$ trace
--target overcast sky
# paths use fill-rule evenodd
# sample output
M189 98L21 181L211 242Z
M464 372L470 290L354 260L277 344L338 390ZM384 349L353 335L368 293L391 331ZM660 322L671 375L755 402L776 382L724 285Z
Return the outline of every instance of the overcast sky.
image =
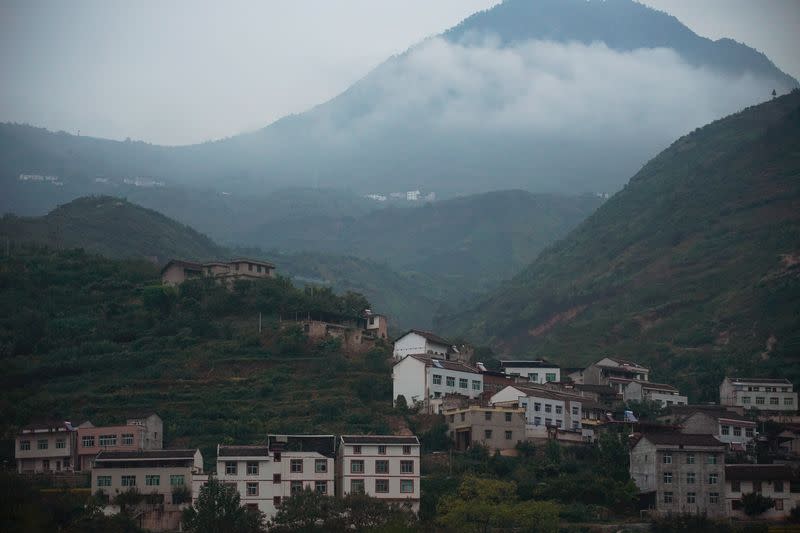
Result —
M473 12L493 6L497 0L279 0L240 2L81 0L74 1L0 0L0 121L26 122L51 129L118 139L127 137L165 144L185 144L217 138L259 128L287 114L301 112L338 94L388 57L455 24ZM673 14L699 34L711 38L730 37L761 50L783 70L800 79L800 0L645 0L646 4Z

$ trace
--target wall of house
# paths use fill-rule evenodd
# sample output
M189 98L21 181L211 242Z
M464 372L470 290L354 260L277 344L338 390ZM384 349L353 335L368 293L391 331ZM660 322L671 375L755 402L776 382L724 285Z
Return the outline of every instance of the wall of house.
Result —
M409 407L416 402L425 402L427 398L426 389L426 380L425 363L413 358L407 357L393 366L393 405L395 405L396 400L399 395L403 395Z
M122 476L135 476L135 487L141 494L163 494L165 503L172 503L172 491L177 487L183 486L192 489L192 475L193 469L191 465L180 467L157 467L153 466L136 468L137 467L97 467L92 470L91 479L91 489L93 494L100 490L112 498L118 494L130 490L132 486L122 486ZM149 475L159 476L159 485L147 485L146 480ZM172 485L170 476L183 476L183 483ZM110 485L100 484L99 480L110 476Z
M582 415L581 404L578 400L564 399L553 399L544 397L528 396L523 400L521 405L524 407L527 424L531 426L552 426L569 430L580 430ZM573 408L577 410L573 416Z
M658 402L662 407L666 407L674 405L687 405L688 401L687 397L677 394L673 394L645 388L644 393L646 399L653 402ZM626 388L626 392L633 384L633 383Z
M117 426L85 427L79 427L77 433L77 452L79 458L77 468L81 470L91 470L95 456L102 451L133 451L141 449L144 431L143 427L128 425L121 425ZM113 436L115 444L100 446L100 436Z
M556 367L543 368L537 367L518 367L516 368L508 368L505 370L506 374L519 376L530 380L531 382L541 384L551 381L561 382L561 373L560 368ZM550 373L552 379L548 380L547 377Z
M800 505L800 493L791 493L790 488L790 480L780 480L783 484L780 491L776 490L776 481L764 479L759 482L753 481L741 481L737 483L726 479L725 488L726 508L730 517L741 519L750 519L739 506L742 496L746 494L759 491L762 496L772 498L775 502L775 506L757 517L758 519L769 520L781 520L789 516L793 508Z
M183 265L176 265L172 264L162 274L162 283L168 285L179 285L185 281L186 277Z
M518 443L526 440L525 425L525 414L523 410L514 410L495 408L474 408L445 412L445 417L448 427L448 434L459 446L462 441L457 439L457 435L469 432L469 445L476 443L488 447L491 451L498 450L507 450L515 448Z
M17 461L17 473L30 472L46 472L69 471L73 470L76 459L75 450L75 431L65 431L46 431L28 432L18 435L15 440L15 457ZM30 446L30 450L24 450L22 445L26 441ZM46 448L39 449L40 440Z
M630 464L629 468L630 476L641 493L646 493L656 491L657 486L656 479L656 466L655 462L656 450L655 446L646 439L642 439L633 447L630 453Z
M476 398L482 394L483 390L483 375L476 373L464 372L431 366L426 369L429 393L435 400L443 397L447 394L459 394L471 398ZM466 380L466 387L464 387L464 380Z
M798 410L798 394L793 391L793 386L786 384L749 383L737 384L726 378L720 386L720 405L740 406L746 409L753 408L766 411L793 412ZM774 387L778 391L771 391Z
M424 336L411 332L399 339L394 343L393 356L396 359L400 359L408 355L416 354L419 355L432 355L444 358L449 348L448 346L430 342Z
M403 454L404 445L386 443L386 454L379 454L379 444L361 444L361 453L354 453L354 447L350 444L340 444L338 452L339 464L337 474L337 495L342 496L350 493L354 480L363 481L365 493L371 496L399 503L408 503L414 512L418 512L420 495L420 445L406 445L410 450L409 454ZM383 480L388 482L388 492L376 493L376 480ZM377 472L376 461L388 461L388 473ZM413 492L401 492L401 481L411 481L413 485ZM363 461L363 472L354 472L353 461ZM401 467L401 462L411 462L412 472L402 472Z

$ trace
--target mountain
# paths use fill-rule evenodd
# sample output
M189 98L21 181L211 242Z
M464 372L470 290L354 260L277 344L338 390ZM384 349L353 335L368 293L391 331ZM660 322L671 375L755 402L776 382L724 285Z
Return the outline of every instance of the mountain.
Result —
M762 53L728 39L713 41L697 36L675 18L630 0L508 0L487 11L477 13L457 26L386 61L340 95L304 113L283 118L261 130L214 142L180 147L161 147L133 141L120 142L45 132L29 126L5 124L0 129L0 187L13 190L17 200L0 207L13 210L32 202L51 207L69 197L96 192L96 180L145 178L164 183L162 203L176 203L174 192L182 186L253 197L288 185L351 189L360 194L424 189L444 197L512 188L559 193L613 192L623 184L619 177L631 174L675 138L707 122L768 98L773 89L782 94L796 87L798 82L775 67ZM16 182L20 174L55 175L64 186L33 190Z
M545 356L566 365L585 364L606 354L629 358L654 366L656 379L667 376L690 391L701 391L690 400L713 400L723 375L778 375L800 380L800 199L800 91L796 91L705 126L678 140L646 165L620 191L566 237L548 249L504 287L460 313L443 318L438 324L449 334L461 333L479 341L492 342L501 352Z

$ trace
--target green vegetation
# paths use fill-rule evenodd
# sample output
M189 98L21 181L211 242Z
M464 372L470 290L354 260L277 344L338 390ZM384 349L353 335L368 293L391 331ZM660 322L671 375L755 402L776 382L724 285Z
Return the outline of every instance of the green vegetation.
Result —
M195 504L184 511L182 523L184 530L188 533L266 533L264 514L257 510L252 510L241 505L239 492L234 487L224 484L213 476L209 476L208 483L201 487L199 496Z
M629 184L564 239L545 251L524 271L499 290L462 313L453 314L439 321L444 333L459 333L516 353L545 356L565 365L585 364L607 354L630 358L654 367L653 380L665 379L689 392L691 401L715 400L723 375L784 376L795 382L800 381L800 366L786 363L797 359L800 348L800 274L800 95L797 91L698 129L679 140L644 167Z

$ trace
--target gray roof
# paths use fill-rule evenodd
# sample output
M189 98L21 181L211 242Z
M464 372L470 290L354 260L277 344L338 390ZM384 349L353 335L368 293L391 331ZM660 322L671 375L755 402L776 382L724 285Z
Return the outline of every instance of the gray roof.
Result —
M770 378L727 378L734 382L747 383L754 383L752 384L761 383L777 384L788 385L792 385L791 381L785 378L774 379Z
M425 363L426 367L436 367L448 370L464 372L477 374L481 374L480 370L472 366L460 362L443 360L429 357L425 355L412 354L408 356Z
M96 458L97 461L132 460L157 460L180 459L193 459L197 449L164 449L160 450L132 451L101 451Z
M423 337L432 342L450 347L451 343L445 339L431 332L415 329L411 329L404 334L397 338L400 339L411 333L417 334Z
M335 435L281 435L271 434L267 436L267 447L275 451L277 447L281 451L290 452L294 451L307 452L316 452L329 457L335 457Z
M749 481L758 480L790 480L796 478L792 470L788 465L780 464L738 464L734 465L726 465L725 470L725 477L729 480Z
M257 445L253 446L218 446L218 457L265 457L269 455L269 451L267 445Z
M343 435L341 438L342 442L346 444L391 444L414 445L419 445L419 439L415 436L383 435Z
M723 447L724 445L717 439L711 435L705 434L689 434L674 432L654 432L645 434L642 436L652 443L658 445L681 446Z
M501 367L506 368L559 368L558 364L551 363L545 360L533 360L529 361L519 360L500 360Z

